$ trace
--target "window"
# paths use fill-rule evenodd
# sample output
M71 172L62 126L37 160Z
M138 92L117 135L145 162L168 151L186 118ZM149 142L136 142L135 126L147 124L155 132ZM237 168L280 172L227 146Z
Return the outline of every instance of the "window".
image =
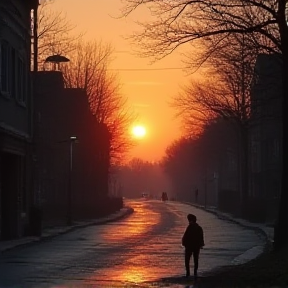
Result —
M0 52L1 56L0 61L0 76L1 74L0 81L0 90L1 94L8 96L10 96L11 82L11 75L10 71L11 67L10 62L11 60L10 55L10 51L9 46L7 42L2 42L0 46Z
M11 48L11 80L11 95L15 100L16 96L16 80L17 82L16 73L16 50L13 48Z
M22 105L26 103L27 91L27 75L28 71L25 70L27 66L21 57L14 48L13 48L6 42L4 41L0 43L0 94L1 94L7 97L13 97L16 101Z
M22 104L26 102L26 79L25 66L23 61L19 56L17 59L17 100Z

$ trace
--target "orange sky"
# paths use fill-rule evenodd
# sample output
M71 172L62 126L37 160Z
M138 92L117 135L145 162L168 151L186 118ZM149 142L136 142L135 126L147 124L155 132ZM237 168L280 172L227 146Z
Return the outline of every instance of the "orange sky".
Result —
M165 152L166 147L174 140L180 136L180 121L174 118L174 112L168 103L177 92L179 85L184 84L188 80L185 73L182 69L166 69L169 68L182 67L180 53L175 52L174 54L152 65L149 65L149 60L135 57L132 53L133 48L129 42L122 38L138 28L133 22L132 16L127 19L115 19L119 14L119 8L123 5L120 0L55 0L52 7L57 11L63 11L71 22L77 26L76 31L85 32L85 38L89 40L99 39L112 44L116 51L114 60L111 67L113 69L119 69L119 78L121 82L123 96L128 98L128 102L136 111L139 115L139 124L143 124L146 128L147 134L130 153L130 157L138 157L144 160L151 161L156 161L161 159ZM145 19L147 16L144 10L139 10L133 17ZM125 69L144 69L137 71L125 71ZM160 68L164 70L150 70Z

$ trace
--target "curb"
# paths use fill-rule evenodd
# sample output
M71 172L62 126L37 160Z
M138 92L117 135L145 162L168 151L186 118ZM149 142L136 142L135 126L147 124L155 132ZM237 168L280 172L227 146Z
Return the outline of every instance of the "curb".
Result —
M40 237L33 239L27 240L27 242L20 243L16 243L13 246L5 248L2 250L0 252L2 254L13 249L25 247L32 245L39 244L43 242L48 241L58 236L63 235L69 233L78 229L85 228L91 226L102 225L111 222L117 221L125 218L132 214L135 210L131 207L123 207L122 209L118 211L119 215L115 215L115 217L112 216L118 212L114 213L105 217L93 220L87 223L79 224L77 224L73 226L68 227L62 231L54 233L49 234L51 235L41 236ZM119 212L122 210L127 210L122 213Z
M45 236L39 237L41 238L38 240L42 241L49 240L53 238L76 230L81 228L85 228L90 226L94 226L106 224L107 223L116 221L124 218L127 217L134 212L134 209L130 207L123 207L122 209L126 210L125 213L119 215L114 217L115 218L108 218L109 216L108 217L107 215L107 219L101 219L101 218L93 220L92 221L88 223L78 224L72 226L64 230L57 233ZM112 213L110 216L110 217L113 215Z

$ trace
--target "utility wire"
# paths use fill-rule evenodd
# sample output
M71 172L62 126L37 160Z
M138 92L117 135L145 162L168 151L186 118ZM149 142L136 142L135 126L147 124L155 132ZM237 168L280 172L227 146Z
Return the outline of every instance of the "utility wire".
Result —
M185 68L177 67L167 67L163 68L118 68L120 69L114 68L113 68L107 70L120 71L156 71L173 70L182 70Z

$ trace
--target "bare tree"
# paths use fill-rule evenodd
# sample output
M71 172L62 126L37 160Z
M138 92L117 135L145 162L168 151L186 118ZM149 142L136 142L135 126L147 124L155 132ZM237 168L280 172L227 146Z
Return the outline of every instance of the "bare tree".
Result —
M111 137L110 155L112 162L121 160L129 149L134 144L128 133L128 126L137 117L131 113L127 106L126 101L120 93L120 86L116 76L107 70L112 58L113 48L108 44L104 44L102 41L86 42L82 39L83 33L76 35L73 32L75 28L62 12L53 12L51 6L54 0L42 2L37 13L37 29L32 30L37 34L34 38L38 47L33 49L37 56L34 62L34 70L38 71L38 63L41 69L45 69L45 61L48 56L55 55L61 55L69 57L70 62L59 68L63 73L66 86L72 88L81 88L86 91L91 110L99 123L104 123L108 127Z
M177 115L182 117L189 136L201 132L201 127L212 119L221 117L231 121L238 126L244 124L246 127L250 117L250 93L254 75L254 65L258 54L256 50L247 49L245 35L240 36L234 35L225 39L226 45L223 45L221 50L215 51L206 61L208 67L203 74L200 81L191 80L190 84L184 86L181 92L176 96L172 102L172 106L176 108L178 112ZM210 49L206 47L203 54Z
M189 196L191 193L196 173L195 174L196 170L193 170L196 165L198 172L200 168L203 161L198 161L199 154L195 147L196 140L192 138L185 138L183 137L171 143L167 148L165 152L165 156L162 158L161 165L163 167L164 171L169 177L175 191L177 191L177 198L179 199L192 200ZM193 161L190 160L193 159Z
M126 106L126 102L120 100L119 100L114 107L115 108L118 106L119 109L115 109L113 113L109 118L110 120L107 125L109 130L111 134L111 144L110 148L111 164L113 165L121 163L126 159L127 153L132 147L136 144L130 136L128 132L128 128L135 120L137 116Z
M46 69L44 68L45 61L48 56L57 55L61 55L65 56L75 49L79 39L83 36L83 32L78 34L73 33L76 27L76 26L71 23L63 12L54 12L51 8L51 4L53 6L54 0L42 2L39 6L38 11L35 11L33 17L33 26L36 26L36 29L33 29L33 56L35 53L35 60L32 67L34 71Z
M115 75L110 72L108 67L112 59L113 50L111 46L100 41L86 42L82 41L78 43L77 48L71 55L71 61L60 68L63 74L66 87L73 88L80 88L86 91L91 110L98 123L103 123L107 126L111 136L110 143L110 155L112 164L121 161L133 144L132 139L127 132L130 124L135 120L135 116L131 111L127 105L126 99L120 94L120 86Z
M241 208L244 217L246 214L246 209L248 201L248 160L249 156L248 147L248 137L250 113L250 95L252 80L254 76L254 64L257 56L257 52L246 48L245 35L233 35L225 39L226 43L233 43L233 49L230 45L222 46L221 50L217 51L210 56L207 61L210 68L201 82L191 82L189 86L184 88L182 93L174 99L174 107L178 110L178 114L182 117L185 122L185 126L193 133L202 131L200 127L205 127L207 123L212 119L221 118L232 124L238 135L239 168L241 181L240 189L242 197Z
M154 0L125 0L126 4L123 9L122 15L126 16L131 13L140 6L145 6L149 8L153 17L151 22L143 23L139 23L143 29L138 33L133 36L134 40L138 41L143 49L143 54L147 56L153 56L157 59L163 57L172 52L180 46L186 43L197 44L199 40L210 43L210 50L207 57L220 49L226 37L232 34L247 34L254 46L269 52L279 52L282 54L283 66L283 91L282 104L283 138L282 147L287 147L288 141L288 131L287 127L288 119L288 115L286 112L288 108L288 84L285 78L288 73L288 32L286 12L287 0L273 0L269 1L261 0L209 0L205 1L193 0L174 0L170 1ZM288 204L288 179L283 172L288 170L288 151L283 149L282 183L278 222L278 231L275 235L275 246L278 250L287 244L288 240L288 216L287 212Z
M210 41L210 52L215 51L221 46L227 35L247 33L251 35L250 39L254 46L271 51L282 51L280 32L280 28L285 20L285 1L274 0L270 1L248 0L233 0L228 2L224 0L219 0L215 1L211 0L205 1L191 0L193 1L183 0L162 1L160 0L125 0L126 4L122 10L122 15L127 16L139 7L142 6L150 10L152 17L152 22L137 22L143 29L132 35L132 39L139 41L144 55L159 58L171 53L180 46L187 43L194 43L194 40L204 39Z

